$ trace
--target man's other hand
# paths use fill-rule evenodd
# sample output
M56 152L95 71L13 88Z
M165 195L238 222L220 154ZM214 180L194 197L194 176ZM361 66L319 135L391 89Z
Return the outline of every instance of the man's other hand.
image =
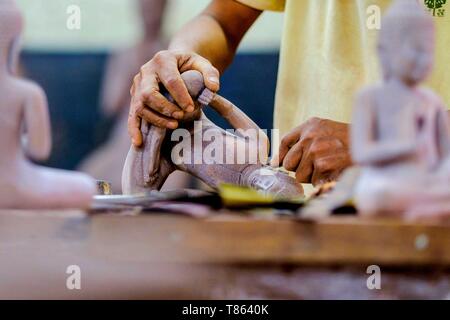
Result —
M303 124L299 126L283 137L281 143L278 157L274 157L271 164L276 167L282 166L287 170L296 172L296 180L302 183L311 183L314 185L319 185L329 181L336 180L342 171L346 168L351 165L351 158L349 150L349 132L350 126L347 124L319 118L311 118Z

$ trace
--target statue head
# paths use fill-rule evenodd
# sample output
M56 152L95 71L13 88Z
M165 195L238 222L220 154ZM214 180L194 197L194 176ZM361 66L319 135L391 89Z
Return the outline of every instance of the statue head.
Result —
M396 78L411 86L415 85L426 79L432 68L434 59L435 31L434 22L432 18L416 0L396 0L394 4L389 8L383 19L380 33L378 49L383 72L384 79Z
M15 0L0 0L0 56L3 55L7 57L8 71L12 73L14 69L16 59L19 53L19 41L23 28L23 18L20 10L17 5Z

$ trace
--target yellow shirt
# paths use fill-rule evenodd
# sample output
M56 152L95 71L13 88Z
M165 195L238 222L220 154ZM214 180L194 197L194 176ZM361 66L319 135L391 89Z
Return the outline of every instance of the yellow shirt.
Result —
M378 31L373 24L374 13L372 5L378 6L382 13L390 4L392 0L236 0L252 7L263 10L285 11L285 24L281 50L274 118L274 128L280 129L281 136L313 116L345 122L350 122L353 99L355 92L364 85L378 81L380 74L376 46ZM431 15L435 15L437 30L436 60L434 70L427 84L432 88L450 105L450 2L439 10L431 11ZM372 29L367 25L368 20Z

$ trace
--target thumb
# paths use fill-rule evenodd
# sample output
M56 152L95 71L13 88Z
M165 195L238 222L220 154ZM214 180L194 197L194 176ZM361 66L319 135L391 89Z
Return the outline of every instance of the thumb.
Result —
M214 92L215 92L219 91L220 87L220 74L218 70L206 59L200 56L198 56L194 63L192 67L196 70L202 73L204 80L205 86L210 90Z
M211 70L208 70L204 72L202 72L204 78L205 86L210 90L214 92L215 92L219 91L220 87L219 73L215 68L211 66Z

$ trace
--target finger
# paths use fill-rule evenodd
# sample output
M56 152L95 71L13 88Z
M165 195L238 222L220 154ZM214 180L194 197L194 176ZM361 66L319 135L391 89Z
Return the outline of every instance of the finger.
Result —
M303 152L302 153L303 148L302 143L299 142L293 146L288 152L285 157L283 162L283 166L286 170L291 171L296 171L301 160Z
M143 103L158 113L167 117L172 118L178 119L182 119L185 113L176 105L167 100L160 92L154 89L150 92L146 93L142 95L141 99Z
M136 88L140 87L140 84L142 80L141 73L138 73L133 79L132 85L130 89L130 96L134 96L136 92Z
M128 119L128 132L134 146L139 147L142 145L142 140L143 140L141 131L140 130L140 126L141 120L135 113L130 111L130 113Z
M320 173L316 170L314 166L313 167L313 173L311 178L311 182L313 186L319 186L337 180L341 172L342 171L338 171L324 172Z
M140 100L156 111L167 116L172 117L177 119L181 119L184 115L181 108L170 102L159 92L159 86L158 77L156 73L150 68L143 66L140 72L135 78L133 86L131 90L132 97Z
M347 160L347 156L342 154L337 154L339 155L334 155L320 158L315 160L313 164L313 173L311 181L314 186L323 184L328 182L337 180L337 179L342 172L346 166Z
M308 146L304 145L303 147L302 154L302 158L296 172L296 180L301 183L310 183L313 172L313 160L310 150L309 152L310 145Z
M151 110L146 108L144 108L139 112L139 116L143 118L143 119L156 126L161 128L176 129L178 126L178 122L174 120L158 114Z
M167 100L159 91L159 84L156 75L145 68L142 68L140 73L135 78L133 86L131 90L132 97L138 100L145 105L147 105L155 111L168 117L172 117L176 119L183 119L184 113L179 107L172 103ZM143 75L147 74L147 76Z
M166 63L166 65L158 71L158 75L159 79L171 96L181 109L187 112L193 112L195 108L194 103L189 93L178 69L176 61L172 63Z
M301 133L296 129L287 134L283 137L281 141L279 150L278 159L279 163L283 163L284 159L288 152L290 148L298 142L300 138Z
M133 85L130 92L133 98L139 95L151 92L155 90L159 90L159 84L157 74L150 68L143 66L140 70L139 74L134 78Z
M220 74L219 72L216 68L212 66L210 62L202 57L198 57L200 58L196 59L193 65L193 69L198 71L202 73L204 80L205 86L210 90L214 92L215 92L219 91L220 87Z
M177 57L177 61L183 61L183 63L180 67L180 72L191 70L196 70L202 73L204 80L205 86L210 90L214 92L219 91L220 87L220 73L208 60L203 57L199 55L192 55L186 60L186 56L180 53Z
M342 143L339 140L327 138L321 138L316 140L311 145L308 151L311 155L313 162L313 170L312 183L315 185L335 179L342 171L342 170L351 165L351 157L347 149L343 147Z

